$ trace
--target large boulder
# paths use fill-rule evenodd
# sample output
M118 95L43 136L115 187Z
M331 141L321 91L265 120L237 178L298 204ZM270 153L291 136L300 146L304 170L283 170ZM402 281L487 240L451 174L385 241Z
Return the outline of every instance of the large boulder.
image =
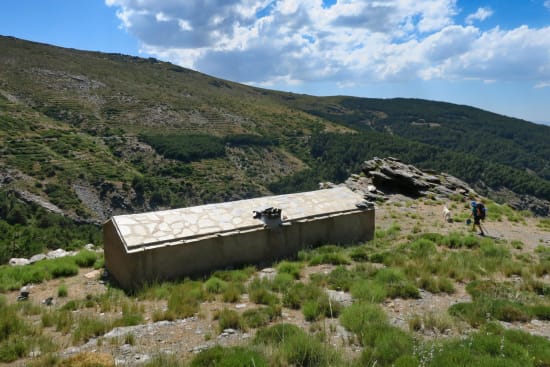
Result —
M363 192L366 198L372 200L380 200L380 197L389 194L400 194L415 198L423 196L431 195L442 198L447 198L455 194L460 194L466 196L471 193L476 194L466 183L454 177L444 173L437 174L432 171L424 171L412 165L404 163L398 159L391 157L383 159L376 157L371 160L365 161L362 165L362 175L353 175L346 181L346 185L353 190Z

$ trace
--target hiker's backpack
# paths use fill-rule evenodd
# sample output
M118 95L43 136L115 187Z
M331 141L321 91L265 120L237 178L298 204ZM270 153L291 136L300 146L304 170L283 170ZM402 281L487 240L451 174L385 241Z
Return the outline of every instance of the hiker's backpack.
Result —
M486 215L486 209L482 203L477 203L476 208L477 212L477 216L481 219L485 219Z

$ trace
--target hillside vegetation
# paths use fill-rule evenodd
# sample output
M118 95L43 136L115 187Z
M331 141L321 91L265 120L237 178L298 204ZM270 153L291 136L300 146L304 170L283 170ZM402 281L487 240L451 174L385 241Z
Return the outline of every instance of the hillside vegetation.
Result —
M539 214L548 214L548 207L531 198L550 199L550 128L465 106L413 99L376 99L344 97L317 97L265 90L215 78L159 60L62 48L0 36L0 204L8 209L0 221L9 233L20 233L13 218L18 207L5 198L12 197L44 207L77 223L98 224L114 214L153 210L254 197L268 194L315 189L320 181L338 182L359 171L360 163L375 156L395 156L420 167L445 171L466 181L479 191L499 199L515 195L523 209L537 209ZM32 236L24 236L6 248L5 241L1 244L2 259L29 253L28 245L36 249L55 246ZM90 239L88 228L82 226L81 242ZM27 220L27 227L36 228L35 220Z
M348 246L327 245L302 251L294 258L284 259L263 270L250 266L228 270L220 269L203 277L164 283L154 283L129 295L97 275L89 277L91 270L102 266L101 252L81 251L77 256L43 261L22 267L0 266L0 356L0 362L18 366L60 367L65 366L137 366L417 366L523 366L544 367L550 365L550 228L546 221L487 200L488 217L484 225L489 236L477 236L463 223L469 212L469 199L459 195L445 203L453 213L453 222L444 222L441 217L442 202L426 197L413 200L395 194L376 208L376 237L371 241ZM30 279L34 282L28 301L17 301L18 288ZM55 304L48 306L41 302L52 296Z

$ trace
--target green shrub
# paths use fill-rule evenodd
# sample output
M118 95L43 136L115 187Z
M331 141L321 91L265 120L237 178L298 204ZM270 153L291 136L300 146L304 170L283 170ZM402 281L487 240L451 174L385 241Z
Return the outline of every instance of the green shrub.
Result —
M370 257L370 261L374 263L385 263L387 256L388 258L389 252L375 252L377 253L373 253Z
M546 218L542 218L544 219L540 219L538 224L537 225L538 227L544 229L542 230L550 231L550 219Z
M283 261L278 264L276 268L279 274L280 273L286 273L292 275L294 279L300 279L300 273L303 266L301 263L285 261Z
M430 256L436 253L436 247L433 241L425 238L420 238L410 244L409 248L413 257L421 258L425 258Z
M199 311L200 302L204 301L204 295L202 289L202 283L190 281L185 281L185 282L175 287L172 291L167 301L168 310L174 314L176 318L184 318L192 316Z
M276 345L287 342L291 337L298 335L308 335L301 329L297 325L281 323L267 328L262 328L258 330L254 339L254 344L259 344Z
M447 330L452 329L454 322L450 315L446 313L440 313L430 312L425 314L423 318L423 324L425 329L435 331L439 333L443 333Z
M212 276L204 283L204 287L207 292L211 294L219 294L225 292L228 286L227 282L224 281L219 278Z
M201 352L193 358L190 364L191 367L204 367L208 366L225 367L252 367L269 366L266 360L262 355L255 351L248 348L238 347L227 347L215 346Z
M245 330L246 326L238 312L234 310L224 308L215 315L215 319L218 319L220 331L227 329L236 329Z
M320 317L321 313L316 302L317 301L309 300L304 302L302 306L302 312L306 321L315 321Z
M407 322L408 322L409 330L415 332L417 332L421 330L423 326L423 321L421 316L419 315L414 315L410 317Z
M519 330L508 330L504 331L505 341L524 348L535 366L550 366L550 342L547 338L530 334Z
M224 302L229 302L234 303L239 301L244 288L242 285L233 283L229 283L222 295L222 298Z
M256 278L249 284L248 289L249 299L253 302L259 304L269 305L273 305L279 302L278 297L274 293L270 291L271 286L269 281L264 279Z
M177 356L171 355L167 355L163 353L155 355L148 361L142 367L183 367L185 366L184 362L180 361Z
M112 327L112 326L109 322L102 318L93 317L89 316L80 317L76 323L76 328L72 334L72 339L74 343L82 341L87 341L88 339L102 335Z
M114 326L132 326L141 324L145 321L139 305L138 303L123 302L122 307L122 317L114 322Z
M358 262L367 262L370 260L369 256L368 251L365 247L361 246L359 247L355 247L351 249L349 255L352 260Z
M257 328L262 326L266 326L270 322L281 315L281 308L277 306L270 306L254 309L246 310L242 315L243 320L246 325L253 328Z
M67 277L77 275L79 271L79 267L77 266L73 257L65 257L63 258L55 259L48 261L47 260L43 261L33 264L40 268L41 267L54 278L63 277Z
M270 319L269 314L263 310L263 308L258 309L254 309L246 310L242 315L243 320L247 327L256 328L263 326L269 325Z
M539 305L534 305L529 307L529 311L531 315L540 320L550 320L550 305L537 304Z
M283 305L288 308L297 309L301 308L303 304L307 301L313 301L317 300L321 298L325 295L323 290L316 285L312 283L305 284L300 282L296 282L288 291L289 292L283 294Z
M289 337L282 347L284 355L289 364L293 366L314 367L332 366L340 364L341 359L340 354L333 349L325 345L315 338L305 334L296 334Z
M3 295L0 302L0 342L6 340L11 336L19 333L26 332L28 329L27 325L19 316L16 311L16 307L7 304Z
M445 236L439 233L423 233L417 236L417 240L424 239L425 239L438 245L443 243Z
M63 298L68 296L68 289L66 284L63 284L59 285L57 293L58 297Z
M55 321L54 314L55 313L48 311L50 310L47 310L43 312L41 316L41 323L42 327L46 328L47 327L51 327L53 326Z
M532 318L529 308L522 304L508 300L502 299L496 299L487 297L483 297L472 303L459 303L452 305L449 309L450 314L461 318L469 323L474 327L476 327L490 320L496 319L502 321L513 322L518 321L523 322L528 321Z
M373 337L366 336L366 338L371 340L363 342L365 346L360 359L363 365L373 365L373 363L383 366L391 366L399 358L404 356L413 354L413 346L414 346L412 337L400 329L388 325L384 327L379 326L374 329L378 329Z
M362 335L366 330L374 325L385 324L387 323L387 316L380 306L364 302L356 302L343 310L339 318L341 323L346 329L359 335Z
M372 280L360 280L352 284L350 291L353 297L357 300L364 301L372 303L377 303L381 302L385 299L387 295L385 287L381 284Z
M274 278L271 284L271 289L278 292L283 292L291 287L294 282L296 278L291 274L287 273L278 273Z
M458 362L463 366L498 366L509 367L532 366L544 366L547 361L544 361L545 355L541 350L529 350L518 340L511 338L509 332L494 334L491 332L480 332L472 335L468 338L464 340L453 340L435 348L432 348L433 352L424 351L423 355L430 355L429 362L429 366L444 366L457 365ZM531 339L529 334L519 332L528 340ZM550 344L546 340L546 349Z
M30 346L28 344L26 338L18 336L13 336L0 343L0 362L5 362L9 363L28 355Z
M346 265L350 263L350 262L344 254L340 253L322 253L313 256L309 262L309 266L314 266L322 264L341 265Z
M375 281L379 282L379 283L384 285L386 290L387 295L391 298L419 298L420 296L418 289L409 281L406 278L403 273L399 270L391 268L384 268L379 271L375 276Z
M356 276L354 272L348 270L343 266L338 266L333 270L331 272L327 278L327 282L330 288L336 290L349 291L352 284Z
M285 293L283 295L282 302L284 306L293 309L300 309L305 297L306 291L307 286L303 283L299 282L292 285L290 289Z
M273 305L279 302L277 296L267 289L263 288L257 288L255 289L249 290L249 297L252 302L259 304L268 305Z
M72 311L69 311L62 308L62 309L54 313L54 319L55 327L56 331L60 332L64 334L68 333L71 329L73 325L74 319Z
M220 270L213 273L212 276L219 278L227 282L241 283L246 281L256 272L256 268L253 266L249 266L241 269L227 270Z
M445 293L450 294L454 293L455 289L454 288L454 284L449 278L445 277L439 277L427 275L422 275L417 283L418 287L423 289L432 293Z
M95 252L87 250L82 250L77 254L73 257L76 264L80 267L91 267L94 265L98 258L98 254Z
M158 152L167 158L180 160L186 162L208 158L220 157L225 155L225 146L222 139L212 135L202 134L191 134L189 135L141 135L140 139L149 144Z

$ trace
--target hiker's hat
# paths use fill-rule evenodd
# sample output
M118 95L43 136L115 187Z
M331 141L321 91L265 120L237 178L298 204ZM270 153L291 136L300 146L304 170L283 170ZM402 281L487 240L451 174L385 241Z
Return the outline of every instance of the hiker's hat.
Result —
M471 206L473 207L477 205L476 201L471 201Z

